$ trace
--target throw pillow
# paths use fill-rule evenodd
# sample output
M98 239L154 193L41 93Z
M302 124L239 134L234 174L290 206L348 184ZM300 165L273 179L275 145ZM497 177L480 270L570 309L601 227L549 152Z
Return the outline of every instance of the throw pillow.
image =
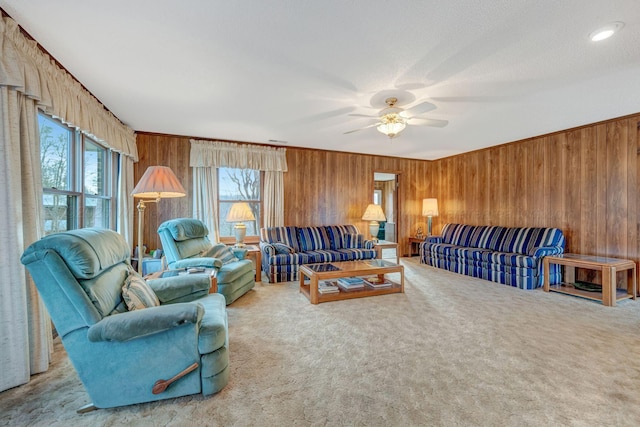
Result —
M277 254L289 254L294 253L294 249L292 247L285 244L283 243L278 242L271 244L273 245L275 249Z
M122 295L128 309L132 311L152 307L159 306L160 303L155 293L142 277L136 272L130 269L128 277L125 280L122 290Z
M342 247L346 249L357 249L363 247L364 236L361 234L352 233L348 233L343 235L342 243Z
M219 243L213 246L204 256L208 257L219 258L223 265L233 262L240 261L235 255L232 249L224 244Z

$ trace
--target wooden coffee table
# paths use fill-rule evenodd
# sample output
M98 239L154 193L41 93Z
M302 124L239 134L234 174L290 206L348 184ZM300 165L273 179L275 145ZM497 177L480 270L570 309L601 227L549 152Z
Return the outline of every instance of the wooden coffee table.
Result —
M322 264L306 264L301 266L299 270L300 286L300 291L309 299L312 304L317 304L323 302L333 301L404 292L404 266L388 261L377 259L362 261L335 262ZM356 277L377 276L382 279L386 274L399 273L401 281L397 282L387 279L392 283L390 287L378 289L371 288L365 285L364 289L325 294L319 294L318 289L318 281L350 277ZM305 277L309 279L309 283L305 284Z

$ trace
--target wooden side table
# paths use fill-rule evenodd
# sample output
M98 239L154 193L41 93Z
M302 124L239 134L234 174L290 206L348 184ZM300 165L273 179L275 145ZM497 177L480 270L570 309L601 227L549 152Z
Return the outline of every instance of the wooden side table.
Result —
M600 300L604 306L615 306L617 301L630 298L636 300L637 289L636 263L631 260L566 253L558 256L545 256L544 261L544 276L543 289L547 292L552 291L581 297L594 300ZM575 288L575 268L581 268L602 271L602 292L589 292ZM564 282L560 285L550 285L550 264L564 265ZM616 282L616 275L617 271L627 271L627 289L617 289Z
M419 256L420 254L420 244L425 241L425 238L408 237L408 241L410 246L410 256L414 256L414 254ZM414 250L414 247L418 249Z
M243 248L247 250L247 258L251 259L254 263L255 267L255 282L261 282L261 252L259 247L255 245L248 245Z
M379 240L374 245L374 247L376 251L376 258L378 259L382 259L382 253L383 249L395 249L396 251L396 264L399 264L399 262L398 243L394 242Z

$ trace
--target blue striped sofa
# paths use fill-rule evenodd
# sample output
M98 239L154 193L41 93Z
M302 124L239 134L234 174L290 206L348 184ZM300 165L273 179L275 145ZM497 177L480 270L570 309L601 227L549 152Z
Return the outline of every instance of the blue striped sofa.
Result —
M534 289L543 285L543 264L542 260L544 256L564 253L565 239L561 230L556 228L540 228L485 226L478 226L459 224L445 224L441 236L429 236L420 246L420 262L432 266L524 289ZM550 284L561 283L561 271L559 265L551 265Z
M335 225L330 226L298 227L294 226L261 228L260 233L260 246L262 258L262 270L270 283L298 280L298 270L300 265L304 264L371 259L376 257L373 240L365 240L363 236L354 225Z

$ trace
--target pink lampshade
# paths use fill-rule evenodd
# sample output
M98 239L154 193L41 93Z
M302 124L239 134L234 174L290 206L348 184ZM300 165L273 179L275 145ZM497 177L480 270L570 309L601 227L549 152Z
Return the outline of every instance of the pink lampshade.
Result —
M184 197L186 192L171 169L165 166L149 166L130 195L134 197L139 198L156 198L154 199L167 198Z

